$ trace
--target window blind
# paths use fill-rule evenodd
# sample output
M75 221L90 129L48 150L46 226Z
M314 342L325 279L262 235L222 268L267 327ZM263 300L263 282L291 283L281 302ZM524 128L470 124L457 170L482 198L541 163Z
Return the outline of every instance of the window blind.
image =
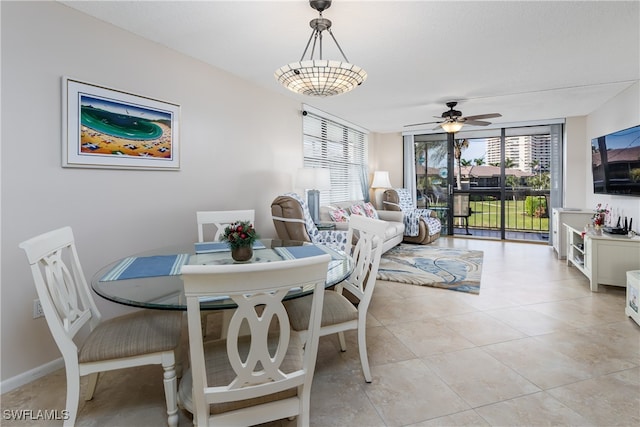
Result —
M368 155L367 132L354 125L350 125L342 120L337 120L307 107L303 116L303 167L325 168L330 170L331 180L331 190L324 190L320 192L320 204L324 205L336 202L358 199L364 199L368 183L362 181L367 179L367 163Z

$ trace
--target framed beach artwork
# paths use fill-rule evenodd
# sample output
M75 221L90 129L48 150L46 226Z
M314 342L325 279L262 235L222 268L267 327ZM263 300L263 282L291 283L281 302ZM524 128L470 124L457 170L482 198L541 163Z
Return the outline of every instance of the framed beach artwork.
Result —
M180 166L180 139L179 135L180 109L179 105L75 80L67 77L63 77L63 122L62 167L167 170L178 170Z

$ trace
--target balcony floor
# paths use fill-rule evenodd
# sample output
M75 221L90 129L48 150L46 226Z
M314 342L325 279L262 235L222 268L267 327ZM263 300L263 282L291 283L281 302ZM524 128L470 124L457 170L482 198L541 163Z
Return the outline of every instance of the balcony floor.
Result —
M527 241L536 242L536 243L549 242L549 233L545 231L542 232L505 231L505 240ZM469 228L470 235L466 234L464 227L454 226L454 237L464 237L484 239L501 239L501 234L499 230Z

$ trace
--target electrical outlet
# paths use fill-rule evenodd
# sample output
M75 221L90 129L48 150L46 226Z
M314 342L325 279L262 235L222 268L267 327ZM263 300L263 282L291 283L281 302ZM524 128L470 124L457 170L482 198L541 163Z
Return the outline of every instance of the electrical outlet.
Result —
M33 319L39 318L44 316L44 313L39 299L34 299L33 302Z

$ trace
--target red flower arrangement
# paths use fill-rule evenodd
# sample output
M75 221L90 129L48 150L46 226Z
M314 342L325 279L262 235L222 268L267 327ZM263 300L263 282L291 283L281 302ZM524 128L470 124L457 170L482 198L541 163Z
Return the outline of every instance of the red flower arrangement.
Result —
M226 227L223 233L220 237L220 241L226 241L232 249L245 246L252 246L255 241L258 237L253 225L248 221L237 221Z
M602 204L599 203L596 207L596 212L593 217L593 224L596 226L603 226L605 222L606 217L609 213L608 205L606 205L603 209Z

